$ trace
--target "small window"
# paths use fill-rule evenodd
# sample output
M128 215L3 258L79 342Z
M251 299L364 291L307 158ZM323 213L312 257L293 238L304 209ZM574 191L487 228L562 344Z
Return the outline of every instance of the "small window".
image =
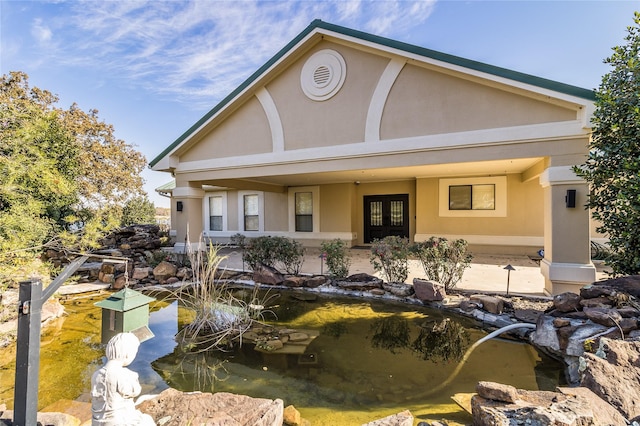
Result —
M259 198L257 194L253 194L251 195L244 195L244 231L259 231Z
M223 231L223 196L213 196L209 198L209 209L210 231Z
M477 184L475 185L453 185L449 186L449 210L495 210L495 184Z
M313 232L313 197L312 192L295 192L295 232Z

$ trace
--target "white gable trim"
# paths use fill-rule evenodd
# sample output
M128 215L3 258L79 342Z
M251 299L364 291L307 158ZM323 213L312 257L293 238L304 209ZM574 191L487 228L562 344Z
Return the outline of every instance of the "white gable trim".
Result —
M262 106L267 118L271 130L272 144L272 152L280 152L284 151L284 133L282 123L276 105L267 89L263 87L256 91L256 96Z
M396 59L392 59L389 63L381 76L375 89L370 104L366 119L365 138L365 142L374 142L380 140L380 128L384 109L387 99L392 87L401 71L406 63L406 60Z

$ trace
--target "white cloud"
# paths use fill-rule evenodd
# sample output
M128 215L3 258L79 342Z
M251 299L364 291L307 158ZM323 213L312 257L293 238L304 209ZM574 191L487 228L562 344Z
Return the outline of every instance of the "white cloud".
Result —
M391 37L422 23L428 18L435 1L376 1L372 2L331 0L322 2L304 1L135 1L128 0L101 2L94 1L71 3L71 14L56 21L57 32L67 34L67 39L59 42L55 52L50 52L50 60L89 68L92 73L105 72L124 84L183 101L198 109L208 108L228 94L316 18L353 28ZM50 40L53 32L38 19L32 30L42 41Z
M47 25L43 24L42 19L36 18L31 27L31 33L38 43L45 44L52 40L52 31Z

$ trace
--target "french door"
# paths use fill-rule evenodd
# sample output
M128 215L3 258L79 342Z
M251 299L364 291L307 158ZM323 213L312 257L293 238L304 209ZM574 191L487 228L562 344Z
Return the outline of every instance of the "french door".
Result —
M408 194L397 194L395 195L377 195L364 197L364 243L370 243L377 239L381 239L390 235L409 238L409 221Z

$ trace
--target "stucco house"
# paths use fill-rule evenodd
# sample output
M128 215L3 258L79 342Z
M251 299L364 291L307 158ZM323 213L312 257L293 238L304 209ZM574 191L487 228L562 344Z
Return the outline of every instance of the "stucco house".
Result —
M573 174L571 166L582 163L587 153L594 96L593 91L450 55L316 20L152 161L152 170L169 172L175 178L175 188L164 188L171 194L172 224L178 247L204 238L224 243L234 234L288 236L310 247L338 237L353 245L365 245L387 235L400 235L419 242L433 236L466 239L474 252L534 254L544 248L541 268L549 294L570 291L595 280L595 268L590 259L590 214L584 207L589 186Z

